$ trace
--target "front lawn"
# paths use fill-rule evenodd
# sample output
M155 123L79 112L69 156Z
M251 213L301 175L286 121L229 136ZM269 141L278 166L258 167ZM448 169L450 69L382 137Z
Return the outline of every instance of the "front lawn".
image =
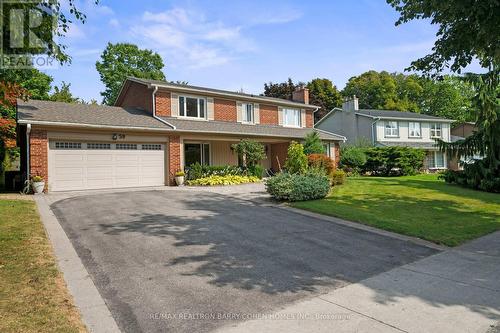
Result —
M437 179L437 175L419 175L403 177L361 177L349 178L345 185L335 187L330 196L321 200L292 203L294 207L334 216L391 231L428 240L440 244L455 246L467 241L500 229L500 195L496 194L472 190L445 183Z
M51 249L33 201L0 200L0 332L85 332L86 330L67 290L63 279L57 268Z

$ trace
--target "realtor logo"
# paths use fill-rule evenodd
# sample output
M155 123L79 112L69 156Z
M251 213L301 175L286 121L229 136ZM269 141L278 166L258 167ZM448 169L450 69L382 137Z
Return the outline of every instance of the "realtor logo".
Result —
M57 32L58 9L53 1L11 0L0 0L0 26L1 30L0 47L0 67L5 69L42 68L51 68L57 65L57 61L52 57L47 54L53 54L57 47L53 39Z

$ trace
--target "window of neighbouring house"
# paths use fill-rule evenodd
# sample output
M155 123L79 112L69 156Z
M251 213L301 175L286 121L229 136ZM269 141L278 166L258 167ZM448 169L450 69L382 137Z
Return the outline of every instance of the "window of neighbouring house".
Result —
M193 97L183 96L179 96L178 101L179 99L179 115L183 117L200 118L205 119L205 108L206 102L204 98Z
M397 121L389 121L385 122L385 137L397 137L399 136L399 132L398 123Z
M409 137L416 138L422 137L421 136L421 126L419 122L409 122Z
M248 123L253 123L254 121L254 107L252 103L242 103L242 121Z
M299 109L294 109L284 108L283 111L283 125L287 126L300 127L301 125L301 113Z
M430 137L433 138L441 138L442 136L442 127L440 123L432 123L430 126Z
M445 168L445 162L444 153L439 151L433 151L435 152L430 152L428 156L428 167L431 169Z
M184 154L185 166L188 167L193 164L198 163L206 165L210 165L210 148L209 144L205 143L184 143Z

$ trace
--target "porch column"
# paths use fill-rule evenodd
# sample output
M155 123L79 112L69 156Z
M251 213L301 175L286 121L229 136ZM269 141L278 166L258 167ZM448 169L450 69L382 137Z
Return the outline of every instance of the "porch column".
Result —
M181 151L180 136L176 135L174 136L169 136L168 147L168 184L172 186L175 185L175 173L180 170L181 166Z
M42 176L45 182L45 187L44 191L47 192L48 188L48 144L47 131L43 130L33 129L30 134L30 163L29 168L31 176Z

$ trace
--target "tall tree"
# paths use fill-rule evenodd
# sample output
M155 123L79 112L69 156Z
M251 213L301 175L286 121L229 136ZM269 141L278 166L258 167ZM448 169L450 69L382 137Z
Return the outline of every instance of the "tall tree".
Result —
M71 93L70 88L71 84L63 81L61 85L61 87L55 86L54 88L54 92L50 95L49 100L58 102L73 103L81 103L83 102L80 98L76 97Z
M134 77L148 79L165 80L165 76L162 70L164 66L163 61L160 55L148 49L140 49L137 45L126 43L119 43L115 44L109 43L101 56L101 61L96 62L96 68L100 75L102 81L106 87L105 91L100 93L103 97L103 103L112 106L115 102L121 87L127 77Z
M281 83L275 83L271 82L267 83L264 83L264 91L263 95L265 96L286 99L291 100L294 90L302 83L295 84L291 78L287 78L289 79L285 82Z
M466 139L454 143L440 142L440 150L450 152L455 156L471 156L478 152L486 157L473 163L464 165L464 172L455 181L485 190L500 192L500 90L499 86L500 60L500 1L494 0L459 1L407 0L387 0L400 14L397 25L416 19L423 19L430 18L432 23L438 25L437 39L433 48L433 52L411 63L411 68L430 74L440 73L443 69L448 67L455 72L460 72L477 57L483 67L488 69L488 73L477 75L467 75L468 81L472 83L476 93L473 100L476 117L476 127L479 129Z
M329 79L323 78L317 78L310 81L306 86L309 90L310 98L310 103L317 106L322 107L315 114L316 121L320 119L327 113L331 110L336 107L341 107L342 103L342 96L333 83Z
M412 62L410 69L418 70L431 74L438 74L444 69L449 67L454 72L459 73L477 57L483 67L488 68L500 59L500 2L496 0L450 1L420 0L385 0L401 15L395 24L399 25L417 19L430 19L432 24L438 26L437 39L431 53Z

